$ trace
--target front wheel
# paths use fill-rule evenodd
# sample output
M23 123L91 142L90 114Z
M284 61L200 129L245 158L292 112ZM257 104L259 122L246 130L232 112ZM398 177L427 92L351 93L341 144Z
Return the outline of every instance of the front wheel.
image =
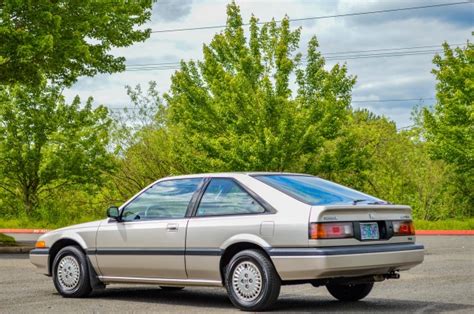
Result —
M245 250L236 254L227 265L225 273L225 284L230 300L237 308L247 311L258 311L267 309L275 303L280 293L281 281L273 265L267 256L262 252L258 250Z
M73 298L84 297L90 294L92 288L90 283L89 272L86 257L82 250L76 246L67 246L60 250L56 256L53 263L53 280L56 290L64 297L69 297Z
M337 284L328 284L326 287L330 294L337 299L341 301L354 302L362 299L366 297L371 291L373 287L373 283L365 283L363 284L352 284L347 285Z

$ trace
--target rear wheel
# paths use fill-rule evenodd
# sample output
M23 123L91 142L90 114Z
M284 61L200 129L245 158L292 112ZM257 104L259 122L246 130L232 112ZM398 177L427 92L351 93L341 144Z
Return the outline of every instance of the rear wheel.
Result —
M236 254L227 265L225 273L225 284L230 300L237 308L247 311L256 311L268 309L275 303L279 295L281 284L280 279L269 258L262 252L258 250L245 250Z
M85 256L81 249L76 246L67 246L60 250L57 254L53 262L53 280L56 290L64 297L69 297L73 298L84 297L90 294L92 290L90 282L88 264Z
M351 302L360 300L366 297L371 291L373 287L373 283L365 283L363 284L351 284L347 285L335 284L327 284L327 289L332 296L341 301L346 301Z

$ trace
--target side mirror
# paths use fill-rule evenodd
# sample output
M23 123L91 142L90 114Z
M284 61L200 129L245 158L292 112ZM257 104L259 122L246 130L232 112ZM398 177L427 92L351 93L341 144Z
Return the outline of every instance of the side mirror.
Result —
M120 221L120 213L118 207L114 206L112 206L107 209L107 217L114 219L118 221Z

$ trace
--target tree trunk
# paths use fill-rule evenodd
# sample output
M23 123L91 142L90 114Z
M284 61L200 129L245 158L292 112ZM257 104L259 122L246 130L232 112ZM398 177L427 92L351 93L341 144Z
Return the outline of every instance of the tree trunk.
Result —
M37 189L34 187L30 185L25 185L27 186L23 186L23 203L26 215L29 216L33 213L36 208L38 204L38 202Z

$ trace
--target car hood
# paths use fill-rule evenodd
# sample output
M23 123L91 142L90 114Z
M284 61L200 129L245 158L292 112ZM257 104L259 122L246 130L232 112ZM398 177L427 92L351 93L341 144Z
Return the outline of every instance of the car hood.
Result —
M92 228L96 227L98 228L101 223L106 220L102 219L103 220L100 220L89 222L73 225L65 227L51 231L51 233L74 230L86 228Z

